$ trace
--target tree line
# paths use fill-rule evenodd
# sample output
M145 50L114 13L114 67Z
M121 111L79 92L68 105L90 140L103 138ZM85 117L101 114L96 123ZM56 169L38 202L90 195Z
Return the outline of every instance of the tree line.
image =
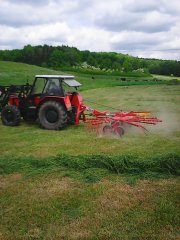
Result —
M89 68L108 71L109 70L114 71L125 72L140 71L153 74L168 75L180 76L180 61L172 60L167 60L147 59L129 56L128 54L125 54L113 52L91 52L87 50L81 51L74 47L64 46L56 46L40 45L36 46L26 45L23 49L5 50L0 50L0 60L4 61L8 61L21 62L40 66L44 67L48 67L57 69L70 68Z

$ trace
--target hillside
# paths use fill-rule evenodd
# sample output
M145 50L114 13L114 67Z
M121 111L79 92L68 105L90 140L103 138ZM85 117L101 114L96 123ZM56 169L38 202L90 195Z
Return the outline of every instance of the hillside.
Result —
M107 87L125 86L138 85L159 85L168 83L169 80L173 79L173 77L161 76L158 75L154 76L142 76L138 77L138 76L132 74L129 76L119 75L115 75L111 74L111 75L103 73L101 74L95 72L93 73L88 73L73 71L74 69L71 71L58 71L33 65L26 64L22 63L11 62L5 61L0 61L0 85L17 84L24 84L28 81L31 85L33 82L35 74L63 74L74 75L78 81L79 81L83 84L79 90L81 91L89 89L93 89ZM178 80L180 78L176 77Z
M0 84L4 85L15 84L25 84L28 80L30 84L31 83L32 83L36 74L64 74L61 72L53 71L53 70L36 66L22 63L11 62L5 61L7 62L0 61Z
M81 51L74 47L63 46L59 46L55 47L46 45L40 46L35 46L27 45L23 49L5 50L0 50L0 60L6 61L10 61L27 63L45 67L50 67L56 69L60 69L71 70L73 69L77 71L88 70L99 72L100 74L104 72L109 73L113 72L113 74L117 73L118 74L124 75L132 73L132 72L143 76L147 76L150 74L148 73L155 74L180 76L180 61L165 60L145 59L130 56L126 54L119 53L113 52L99 52Z

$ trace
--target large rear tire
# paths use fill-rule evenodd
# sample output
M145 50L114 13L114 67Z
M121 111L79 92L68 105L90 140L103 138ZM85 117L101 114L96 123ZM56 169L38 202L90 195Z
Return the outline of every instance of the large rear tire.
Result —
M60 103L53 101L50 101L46 102L40 107L38 116L39 118L39 122L41 127L45 129L52 130L60 130L64 128L67 124L67 113L63 105Z
M18 126L20 123L21 117L19 109L15 106L11 105L8 105L6 106L2 109L1 116L2 123L7 126Z

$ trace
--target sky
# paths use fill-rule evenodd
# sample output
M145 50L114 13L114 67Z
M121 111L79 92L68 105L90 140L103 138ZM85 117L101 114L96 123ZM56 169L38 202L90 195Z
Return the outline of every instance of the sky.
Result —
M46 44L55 46L62 45L74 46L81 50L113 52L120 52L135 56L142 57L180 60L180 0L0 0L0 49L19 49L28 44L35 45Z

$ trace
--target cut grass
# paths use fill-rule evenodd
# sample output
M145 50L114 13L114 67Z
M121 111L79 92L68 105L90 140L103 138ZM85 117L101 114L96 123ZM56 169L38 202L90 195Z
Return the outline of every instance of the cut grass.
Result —
M56 173L48 173L34 177L27 178L21 177L15 177L12 183L13 174L6 179L4 188L1 192L0 202L1 206L1 216L0 226L1 238L5 240L18 239L135 239L177 239L178 235L179 219L179 213L178 202L179 198L178 185L178 179L173 179L153 181L139 180L135 186L129 186L122 181L121 177L107 178L98 183L92 184L83 183L71 178L62 176L62 172Z
M170 80L175 79L180 80L180 77L175 76L171 76L157 75L153 74L153 77L158 79L165 80Z
M82 94L85 100L85 104L96 109L114 111L109 106L127 111L135 110L136 111L152 111L153 114L163 120L163 123L161 123L156 126L147 126L150 132L146 135L139 129L132 127L126 131L122 139L117 139L97 137L96 135L87 131L83 124L76 126L68 126L64 131L47 131L40 129L37 123L32 124L24 123L22 120L22 124L18 127L12 127L14 128L3 126L0 122L0 150L2 156L37 156L39 157L54 156L58 154L72 154L70 155L105 153L106 154L123 154L131 152L140 156L152 156L155 154L172 152L180 154L179 144L180 134L179 121L180 123L180 111L179 107L180 97L180 86L132 86L130 87L122 87L104 88L85 91Z
M80 155L76 156L64 155L59 155L55 157L40 159L31 157L27 158L0 158L0 174L11 174L16 172L30 174L36 174L48 172L58 171L64 169L73 169L79 171L84 174L85 178L91 180L91 175L99 180L106 175L111 173L122 174L134 174L139 175L148 173L150 178L150 173L163 174L180 175L180 155L174 154L174 153L154 155L153 157L145 158L140 158L130 153L128 154L111 156L105 155ZM105 171L99 171L98 169L101 169ZM93 174L93 170L97 175Z
M139 156L152 156L160 152L165 153L171 152L180 153L179 146L179 133L174 131L173 133L168 133L163 136L157 134L153 132L147 136L140 132L134 133L127 133L122 139L100 138L88 132L82 127L70 127L65 130L60 132L46 131L39 129L38 126L31 126L23 125L17 128L11 128L0 126L1 131L0 140L0 146L1 156L36 156L41 157L50 156L54 156L58 154L70 154L74 155L85 154L94 154L98 153L111 154L115 155L117 154L124 153L125 154L131 152Z

